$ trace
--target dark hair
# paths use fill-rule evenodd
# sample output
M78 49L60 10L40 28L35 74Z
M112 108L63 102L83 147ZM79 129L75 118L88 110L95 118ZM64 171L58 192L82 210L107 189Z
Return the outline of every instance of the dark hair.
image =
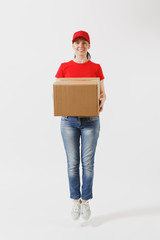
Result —
M89 52L87 50L87 59L90 60L91 58L91 56ZM74 53L74 58L76 58L76 55Z

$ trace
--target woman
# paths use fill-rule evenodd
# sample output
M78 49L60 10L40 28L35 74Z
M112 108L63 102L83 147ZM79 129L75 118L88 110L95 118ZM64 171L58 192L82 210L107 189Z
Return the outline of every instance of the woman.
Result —
M93 198L92 188L93 184L94 166L94 158L97 142L99 136L100 128L100 120L99 115L97 117L83 117L61 116L61 133L62 137L67 158L68 177L69 183L70 194L70 198L73 199L73 205L72 209L71 214L74 220L78 219L81 213L84 220L88 220L91 214L89 203L89 199ZM75 52L74 59L68 62L61 63L61 64L55 76L56 78L83 77L100 77L100 97L99 114L103 109L104 104L106 97L104 86L104 76L100 64L95 63L91 61L91 57L88 51L90 47L90 38L88 33L84 31L79 31L74 33L72 40L72 47ZM82 187L82 195L80 189L80 176L79 172L80 156L79 150L80 142L80 135L81 137L81 149L82 175L83 184Z

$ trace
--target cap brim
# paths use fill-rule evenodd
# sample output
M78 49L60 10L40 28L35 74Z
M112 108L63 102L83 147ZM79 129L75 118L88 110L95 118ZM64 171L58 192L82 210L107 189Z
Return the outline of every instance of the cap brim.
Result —
M82 38L86 40L86 42L87 40L89 44L89 42L85 37L81 36L77 37L72 41L72 43L78 38Z

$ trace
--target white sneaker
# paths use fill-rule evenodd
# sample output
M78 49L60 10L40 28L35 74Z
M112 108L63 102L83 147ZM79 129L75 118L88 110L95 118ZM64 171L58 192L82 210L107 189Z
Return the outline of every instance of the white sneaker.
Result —
M90 206L89 205L89 201L85 201L87 202L81 204L81 211L82 217L84 220L88 220L90 218L91 214Z
M81 200L80 198L78 202L74 201L74 202L71 213L73 220L77 220L80 216L81 210Z

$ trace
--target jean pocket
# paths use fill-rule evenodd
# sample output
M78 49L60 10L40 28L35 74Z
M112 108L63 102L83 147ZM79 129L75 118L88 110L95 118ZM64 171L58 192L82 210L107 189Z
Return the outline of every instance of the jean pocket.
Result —
M88 121L95 121L99 119L99 116L94 116L96 117L90 117L89 116Z
M68 120L68 116L61 116L61 119L64 120Z

